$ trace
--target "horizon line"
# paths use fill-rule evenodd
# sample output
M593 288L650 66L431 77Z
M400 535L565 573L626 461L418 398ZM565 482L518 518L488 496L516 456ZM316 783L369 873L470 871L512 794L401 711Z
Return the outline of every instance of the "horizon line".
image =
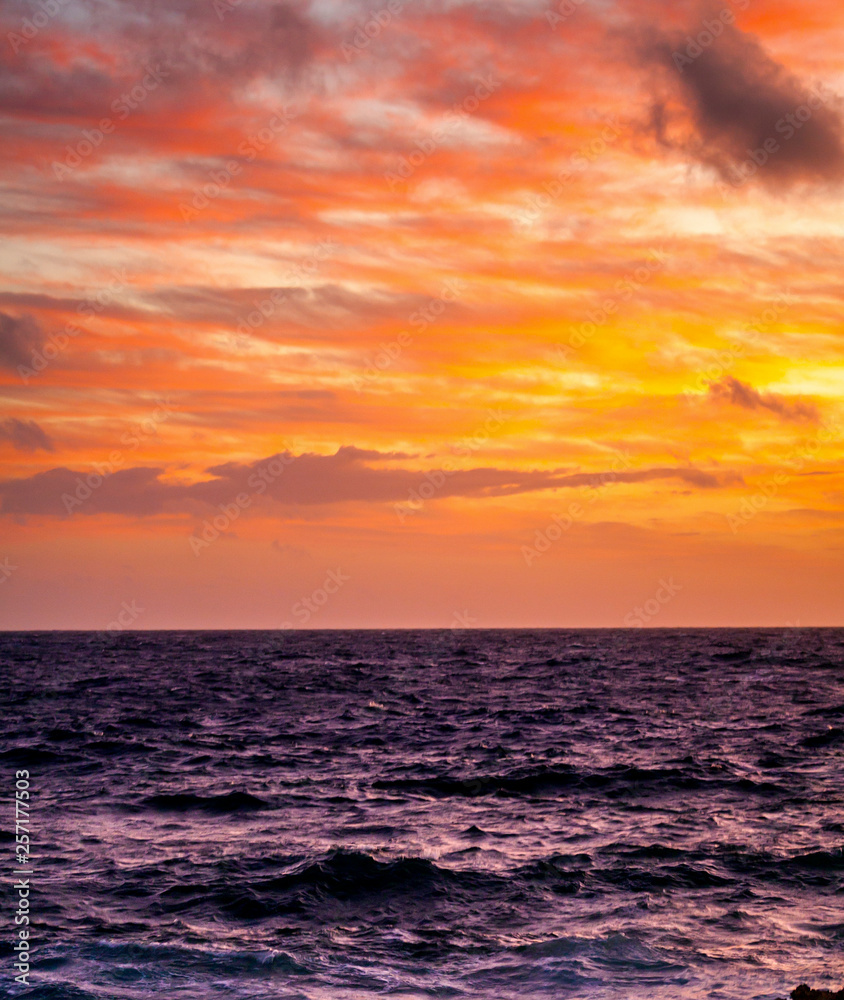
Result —
M131 629L77 628L44 628L0 629L0 635L43 633L64 633L101 635L138 635L171 632L221 633L232 632L275 632L282 634L312 632L419 632L423 631L463 633L468 632L549 631L664 632L717 630L722 631L794 631L830 629L844 630L844 625L677 625L671 626L493 626L486 627L418 626L360 626L316 628L240 627L223 628L179 627Z

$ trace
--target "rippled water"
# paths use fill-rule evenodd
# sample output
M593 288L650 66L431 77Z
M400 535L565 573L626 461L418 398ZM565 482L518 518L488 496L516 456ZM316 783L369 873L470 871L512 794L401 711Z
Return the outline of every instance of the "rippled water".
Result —
M52 633L0 635L4 737L1 756L9 801L16 767L32 772L35 847L33 990L10 991L11 931L1 941L0 995L64 998L367 998L372 996L485 998L778 998L802 981L829 986L844 980L844 630L709 631L230 632L91 634ZM13 860L9 809L0 844Z

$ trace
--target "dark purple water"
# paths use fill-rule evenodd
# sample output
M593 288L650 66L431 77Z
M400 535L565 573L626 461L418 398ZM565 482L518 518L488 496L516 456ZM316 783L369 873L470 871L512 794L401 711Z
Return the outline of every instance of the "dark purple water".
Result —
M31 771L34 855L32 987L12 984L12 921L4 922L0 994L65 1000L165 998L422 998L710 998L775 1000L802 981L829 986L844 983L844 630L350 632L40 633L0 635L5 823L0 836L8 873L14 862L12 789L17 768Z

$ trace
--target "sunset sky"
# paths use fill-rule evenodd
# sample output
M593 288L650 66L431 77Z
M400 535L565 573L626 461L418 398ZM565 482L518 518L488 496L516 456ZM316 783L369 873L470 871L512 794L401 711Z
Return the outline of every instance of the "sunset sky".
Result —
M0 109L3 134L0 317L0 457L0 628L96 628L844 625L844 532L842 274L844 270L844 11L839 0L739 0L702 6L689 0L309 0L5 0L0 11Z

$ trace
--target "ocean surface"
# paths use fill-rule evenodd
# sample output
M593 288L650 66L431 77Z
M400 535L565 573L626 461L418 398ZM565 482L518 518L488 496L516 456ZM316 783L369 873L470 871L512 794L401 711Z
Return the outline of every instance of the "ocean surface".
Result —
M775 1000L803 981L816 986L844 986L844 630L409 631L13 633L0 634L4 895L0 995L74 1000L461 998L582 998ZM10 870L14 867L14 781L17 768L30 770L34 845L32 986L13 984Z

